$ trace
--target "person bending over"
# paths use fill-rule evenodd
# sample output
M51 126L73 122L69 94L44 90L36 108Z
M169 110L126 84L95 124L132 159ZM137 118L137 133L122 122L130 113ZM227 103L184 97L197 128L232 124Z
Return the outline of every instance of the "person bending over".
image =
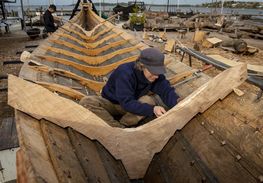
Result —
M111 75L102 90L101 96L88 96L81 99L80 104L94 113L110 125L114 127L120 127L122 128L137 125L139 121L146 117L150 117L154 116L159 117L166 113L165 107L157 103L153 95L148 95L150 92L156 94L169 109L175 106L179 97L176 93L174 88L170 86L169 81L165 79L164 73L166 72L164 64L164 55L157 48L147 48L142 51L137 61L123 64L116 68ZM121 116L120 120L115 120L114 116Z

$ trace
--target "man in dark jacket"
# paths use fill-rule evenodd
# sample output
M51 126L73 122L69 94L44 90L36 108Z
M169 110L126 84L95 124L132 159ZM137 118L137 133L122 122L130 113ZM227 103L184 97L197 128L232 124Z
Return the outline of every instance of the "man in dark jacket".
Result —
M54 19L52 15L52 12L53 14L56 10L56 6L52 4L51 4L47 10L45 12L43 16L45 29L47 33L51 33L55 32L57 28L54 23Z
M112 126L119 127L131 126L136 125L139 121L145 117L155 116L158 117L166 113L166 109L155 101L153 96L146 95L150 92L157 94L168 108L171 108L177 104L178 96L175 92L175 89L171 87L163 74L165 73L164 56L158 49L152 48L147 48L141 52L141 54L137 62L133 62L120 65L111 75L108 81L102 91L102 97L98 96L88 96L81 99L80 104L96 114ZM117 122L113 117L117 115L122 115L121 119Z

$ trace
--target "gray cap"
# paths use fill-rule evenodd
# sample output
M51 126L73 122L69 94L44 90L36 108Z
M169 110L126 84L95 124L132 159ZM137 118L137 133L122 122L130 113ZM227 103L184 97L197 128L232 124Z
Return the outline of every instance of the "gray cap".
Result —
M56 10L56 6L53 4L52 4L48 7L54 10L55 12Z
M166 73L166 70L164 64L164 54L159 50L155 48L145 48L141 53L138 61L142 63L152 74L158 75Z

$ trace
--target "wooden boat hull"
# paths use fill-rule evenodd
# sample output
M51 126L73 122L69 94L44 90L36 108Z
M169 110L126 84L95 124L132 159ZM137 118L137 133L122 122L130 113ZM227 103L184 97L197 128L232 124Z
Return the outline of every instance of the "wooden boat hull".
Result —
M113 63L135 61L141 50L147 46L98 17L84 4L84 9L75 17L34 51L21 70L20 77L31 81L35 84L10 76L9 93L9 104L16 109L16 118L21 150L18 154L18 164L19 182L38 182L42 180L49 182L85 182L89 181L116 182L129 182L129 179L143 179L147 182L167 182L166 179L172 182L176 181L196 181L204 178L210 181L225 181L229 172L233 173L231 180L239 180L252 182L256 180L262 171L262 157L253 155L254 150L259 150L262 145L261 133L256 137L252 135L249 139L258 144L254 149L237 146L236 136L243 135L243 132L233 133L226 133L225 130L234 130L227 127L227 122L233 115L222 107L218 111L226 116L224 120L217 116L217 110L212 108L201 115L193 118L198 112L203 112L218 99L222 99L235 87L242 83L246 78L246 71L245 66L238 66L224 73L212 82L204 75L199 79L177 87L177 92L183 97L187 97L183 101L163 117L140 127L129 129L112 128L95 115L74 102L87 94L97 94L111 71L119 65ZM245 162L250 162L247 168L242 161L235 161L235 155L224 148L213 147L218 140L216 134L221 134L228 139L233 139L229 143L242 152L249 155ZM167 65L170 75L190 69L182 63L172 62ZM114 47L100 51L103 47L124 40L130 40L125 43L118 44ZM174 134L175 130L182 128L190 119L192 121L182 131ZM238 126L243 121L236 117L232 126ZM89 55L88 50L98 49L98 55ZM212 159L217 156L222 162L217 165L217 160ZM109 65L113 66L105 73L104 68ZM222 120L221 124L215 123L214 119ZM224 174L218 168L230 171ZM82 52L77 49L87 50L87 53ZM97 67L97 72L93 71L92 67ZM239 104L233 96L231 100ZM47 89L62 95L58 96ZM243 109L232 109L230 111L238 111ZM166 60L173 59L166 55ZM224 102L218 102L219 104L225 106ZM217 93L212 92L217 87ZM222 160L223 153L226 160ZM249 175L253 169L253 176ZM99 73L100 67L104 70ZM237 172L242 172L238 177ZM105 33L105 29L111 30ZM72 44L78 46L73 48ZM238 163L237 167L232 165ZM244 128L251 128L249 125ZM206 143L201 143L203 139Z

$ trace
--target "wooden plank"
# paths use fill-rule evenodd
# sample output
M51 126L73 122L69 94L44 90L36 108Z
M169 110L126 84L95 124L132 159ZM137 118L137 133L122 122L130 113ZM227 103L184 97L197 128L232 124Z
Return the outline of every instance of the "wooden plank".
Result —
M21 149L19 149L16 154L16 168L17 174L16 181L19 183L28 183L29 181L27 179L28 175L27 174L26 163L24 159L24 155Z
M190 149L182 143L180 139L175 134L169 141L164 148L160 153L155 155L150 165L144 178L144 182L147 183L155 182L156 183L161 183L165 182L169 183L178 182L201 182L202 179L208 182L213 182L206 178L205 173L209 172L202 172L198 166L198 161L193 157L189 153Z
M236 158L236 154L230 152L227 148L228 144L222 145L221 139L217 139L217 133L216 129L211 129L206 127L206 125L202 125L202 123L207 123L202 120L198 120L194 118L192 123L189 123L182 131L186 138L191 144L200 157L206 164L217 178L219 182L257 182L256 178L252 176L246 168L242 166Z
M207 56L216 60L219 62L220 62L232 67L237 65L241 63L239 62L237 62L233 60L228 59L220 55L207 55ZM248 71L256 72L261 75L263 76L263 66L259 65L257 65L247 64L247 67Z
M215 37L211 38L208 38L203 41L202 46L206 48L211 48L218 45L218 44L222 42L222 40Z
M0 150L4 150L9 148L9 144L11 133L12 126L13 120L12 118L6 118L2 120L0 128L0 136L1 134L0 143Z
M19 146L18 142L16 129L15 126L15 122L13 117L9 117L7 118L3 118L3 119L0 124L0 150L4 150L14 148Z
M171 83L169 84L174 85L180 81L192 75L193 75L194 71L190 70L188 71L182 72L175 75L169 78L166 79Z
M48 73L51 75L58 75L69 78L73 79L77 81L82 85L87 87L95 91L96 92L100 92L105 84L105 82L100 82L88 79L85 78L73 73L62 69L53 68L46 66L43 65L39 66L28 66L31 68L38 71Z
M35 82L37 84L42 86L52 91L53 92L58 92L65 95L70 97L74 99L80 100L82 98L86 96L82 93L70 88L69 87L58 84L52 83L42 82L36 81L32 81Z
M169 39L165 45L165 46L164 50L168 52L172 52L174 48L175 44L175 40L173 39Z
M220 102L218 102L209 110L203 114L203 118L205 122L209 124L211 128L215 129L226 142L227 143L233 144L237 153L244 159L250 160L250 164L248 169L255 169L258 171L256 177L263 173L263 156L261 152L263 145L263 134L258 131L249 124L252 119L251 119L249 115L246 115L246 111L244 114L235 112L237 110L228 111L228 105L224 105ZM261 125L263 121L262 119L258 121ZM219 116L224 116L224 118L220 118ZM238 112L240 112L245 109L240 109L242 110Z
M39 122L35 119L21 112L16 111L16 122L19 139L20 147L21 152L22 150L22 162L18 161L16 162L21 166L25 166L26 175L22 175L21 181L22 183L25 179L27 183L28 182L51 182L58 183L58 180L49 156L44 139L43 138ZM19 181L20 183L20 178Z
M93 76L102 76L107 74L112 71L120 65L126 63L135 61L138 59L138 55L130 56L132 57L125 58L121 60L108 65L102 66L98 66L96 67L84 65L73 62L69 60L56 57L48 56L43 56L37 55L35 56L45 61L58 63L73 67L79 70L87 73Z
M129 177L126 171L123 171L125 168L119 159L117 162L119 163L116 166L116 159L111 156L108 152L100 143L96 142L96 145L98 149L101 149L98 151L103 163L104 163L104 166L107 170L109 176L113 182L118 182L123 183L121 182L128 183L130 182Z
M75 150L76 150L76 154L78 158L79 159L84 171L88 178L88 182L97 182L98 180L102 182L111 182L104 167L100 157L99 157L97 148L96 147L95 143L88 139L84 136L75 131L70 128L69 127L68 134L71 142Z
M82 55L69 51L58 48L50 47L42 47L43 49L56 53L71 57L84 62L91 65L98 65L105 62L110 59L116 56L133 51L140 48L140 46L139 45L135 45L137 46L125 48L118 50L115 51L106 55L100 56L95 57Z
M249 92L245 92L245 94L241 97L237 97L233 94L232 94L228 97L221 103L217 103L218 107L227 109L228 112L239 119L245 124L251 127L255 132L263 134L263 130L262 127L263 121L262 117L263 111L262 104L263 106L263 100L258 100L260 101L255 102L257 95L253 93ZM236 106L240 106L238 108L234 107Z
M149 123L139 127L130 129L122 129L110 127L102 120L86 109L73 102L55 95L42 87L15 77L10 74L9 81L8 103L14 108L38 117L47 119L63 127L69 126L91 139L96 139L117 159L122 160L130 178L133 179L143 177L154 154L160 151L172 136L177 129L181 129L189 120L199 112L203 112L219 99L222 99L229 94L232 90L245 81L246 77L246 65L243 64L224 71L199 88L189 96L187 97L165 114ZM38 106L34 108L34 104ZM216 93L210 91L217 91Z
M120 161L116 161L105 148L99 145L98 144L97 146L98 142L92 141L75 131L69 128L68 133L71 141L76 151L75 151L86 174L89 182L111 182L115 183L120 182L120 183L129 182L129 179L127 174L123 166Z
M57 175L60 182L76 182L80 183L83 182L83 183L87 181L87 178L80 164L79 160L76 155L72 146L69 138L66 131L58 126L49 122L45 120L41 120L41 127L43 135L43 139L44 138L47 145L47 148L49 152L51 160Z
M194 42L198 42L199 43L203 42L204 38L205 40L206 32L202 31L195 31L193 39Z

